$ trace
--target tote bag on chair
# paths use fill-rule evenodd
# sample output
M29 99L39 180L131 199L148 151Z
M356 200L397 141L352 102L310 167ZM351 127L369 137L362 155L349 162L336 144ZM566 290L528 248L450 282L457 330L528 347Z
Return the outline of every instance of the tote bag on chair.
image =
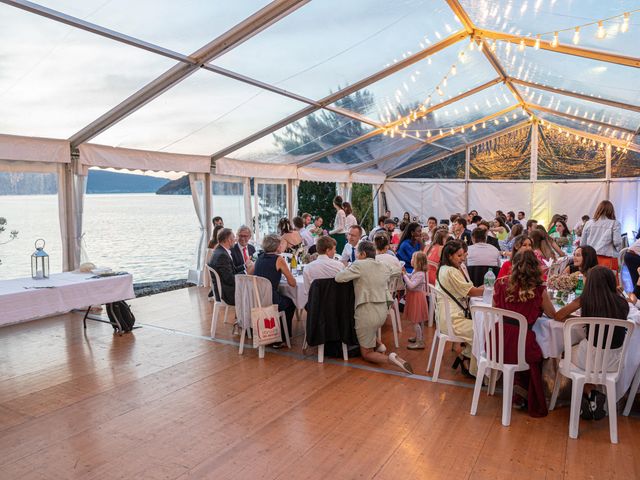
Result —
M277 342L282 342L282 337L280 325L279 314L277 305L271 305L266 307L262 307L259 296L256 279L253 278L253 287L257 307L251 308L251 321L253 332L253 346L255 348Z

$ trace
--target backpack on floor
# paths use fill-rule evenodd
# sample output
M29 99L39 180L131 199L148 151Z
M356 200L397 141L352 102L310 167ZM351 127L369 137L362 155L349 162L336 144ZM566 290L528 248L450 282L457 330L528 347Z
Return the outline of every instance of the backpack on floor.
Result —
M119 330L122 332L129 332L133 329L135 322L135 317L131 311L130 307L125 301L119 301L106 304L106 309L109 320L112 322L115 331Z

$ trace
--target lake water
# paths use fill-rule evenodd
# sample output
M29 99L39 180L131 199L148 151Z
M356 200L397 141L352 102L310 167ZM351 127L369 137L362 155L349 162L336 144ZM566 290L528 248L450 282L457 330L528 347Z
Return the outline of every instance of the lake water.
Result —
M200 231L191 196L182 196L146 194L112 194L104 195L90 194L85 196L84 221L84 238L88 260L97 265L130 272L134 275L134 282L140 282L175 279L186 279L189 268L194 268L196 260L196 251L200 237ZM18 238L6 244L0 245L0 279L30 276L30 257L34 250L34 240L43 237L46 241L45 251L50 255L51 272L60 272L62 268L61 243L56 195L35 196L0 196L0 216L7 219L7 230L0 237L0 243L6 241L10 230L19 230ZM225 216L225 220L232 228L236 222ZM224 213L223 205L217 204Z

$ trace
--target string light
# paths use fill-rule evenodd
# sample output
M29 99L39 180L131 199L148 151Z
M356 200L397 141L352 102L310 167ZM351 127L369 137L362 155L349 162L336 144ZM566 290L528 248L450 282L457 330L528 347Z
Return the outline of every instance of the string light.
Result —
M445 87L447 86L447 81L448 83L447 77L445 76L442 81L442 86Z
M455 76L457 73L457 68L455 64L453 66L452 64L451 70L450 72L452 76Z
M603 21L599 21L598 23L598 27L597 31L596 36L598 39L604 39L606 35L606 32L603 25Z
M431 138L432 135L430 130L428 130L426 136L429 138Z
M472 131L475 132L477 130L476 125L473 125L472 127Z
M576 27L574 33L573 38L573 42L576 46L579 42L580 38L580 27Z
M506 54L509 55L511 51L511 49L512 47L510 42L508 42L506 46Z
M524 39L521 39L519 43L519 45L518 50L522 52L525 48L525 43Z
M492 43L491 42L490 51L495 53L497 48L497 41L494 39Z
M628 13L624 13L623 22L620 28L620 30L622 33L626 33L628 31L629 27L630 13L626 12Z
M553 40L552 40L551 45L554 49L555 48L557 47L559 42L558 37L558 32L554 32Z
M472 37L470 37L469 51L470 50L474 50L475 46L475 39Z
M539 50L540 46L540 37L542 37L538 34L535 41L534 48L537 50Z
M444 96L444 93L439 85L438 87L437 85L436 89L437 93L441 96Z

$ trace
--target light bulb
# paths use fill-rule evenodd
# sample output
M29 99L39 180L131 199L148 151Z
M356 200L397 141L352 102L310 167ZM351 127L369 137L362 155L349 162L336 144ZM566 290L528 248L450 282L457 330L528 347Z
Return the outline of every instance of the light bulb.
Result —
M511 50L512 47L510 42L507 42L505 49L508 56L510 54Z
M455 76L457 73L457 68L455 64L453 66L452 64L451 71L451 75Z
M482 128L485 129L486 127L486 122L483 122L482 124Z
M477 130L476 125L473 125L472 127L472 131L476 132L475 131Z
M420 133L417 129L415 132L415 136L416 138L420 138Z
M443 135L443 131L441 128L439 131L439 135L442 136Z
M495 125L499 125L500 121L499 123L499 119L495 118L497 119L494 119L494 121Z
M404 138L406 137L406 131L404 130L402 130L401 137Z
M465 131L465 129L463 125L461 128L461 133L464 133Z
M494 52L495 54L497 47L497 41L494 39L491 44L490 47L491 52Z
M446 76L445 76L442 81L442 84L445 88L447 85L447 81L448 81Z
M429 129L427 132L427 136L429 139L432 135Z
M445 95L444 94L444 93L440 87L441 86L437 86L436 89L437 93L441 96Z
M579 42L580 38L580 27L576 27L575 30L573 37L573 42L576 46Z
M395 130L392 129L390 133L390 137L393 138L394 138L395 134Z
M553 40L552 40L551 45L554 49L555 48L557 47L559 42L558 37L558 32L554 32Z
M455 132L454 128L451 128L450 132L451 134L455 134Z
M431 65L432 61L430 56L427 60L427 64L430 65Z
M624 13L623 22L620 28L620 31L624 33L628 31L629 27L630 13Z
M604 39L606 35L606 32L603 25L603 21L599 21L598 23L598 27L597 31L596 36L598 39Z
M483 49L484 42L481 40L478 44L478 50L481 52Z
M475 42L473 37L470 38L469 50L474 50L475 46Z
M540 35L538 34L535 41L534 48L537 50L539 50L540 46Z
M521 39L519 45L518 50L522 52L525 48L525 43L524 39Z

